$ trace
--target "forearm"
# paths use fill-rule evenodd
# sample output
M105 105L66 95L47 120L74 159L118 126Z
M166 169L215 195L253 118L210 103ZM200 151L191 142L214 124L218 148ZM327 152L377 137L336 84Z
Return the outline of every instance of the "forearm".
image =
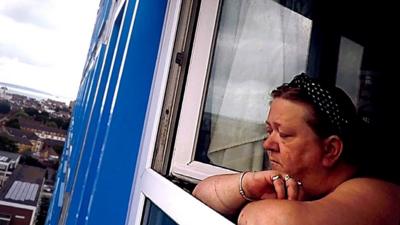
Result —
M280 179L274 182L271 177L276 175L283 176L277 171L268 170L270 171L262 171L247 173L235 174L212 176L202 181L198 184L193 192L193 195L209 206L222 214L229 215L237 214L241 208L248 202L244 199L251 199L255 200L259 199L284 198L286 193L284 181ZM289 196L296 200L298 196ZM240 187L242 187L243 197L240 192ZM296 183L294 182L295 188L298 188Z
M225 215L232 215L237 213L243 206L246 202L240 194L239 191L239 174L233 174L229 175L223 175L210 177L200 182L193 191L193 195L207 205L219 212Z

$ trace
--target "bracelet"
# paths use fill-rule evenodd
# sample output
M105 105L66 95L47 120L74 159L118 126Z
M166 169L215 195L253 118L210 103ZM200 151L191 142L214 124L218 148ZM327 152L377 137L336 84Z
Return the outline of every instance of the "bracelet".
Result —
M249 172L250 171L244 171L246 172L242 172L240 175L239 182L239 192L240 194L243 198L244 199L247 201L254 201L254 199L250 198L247 196L246 195L243 188L243 178L245 174Z

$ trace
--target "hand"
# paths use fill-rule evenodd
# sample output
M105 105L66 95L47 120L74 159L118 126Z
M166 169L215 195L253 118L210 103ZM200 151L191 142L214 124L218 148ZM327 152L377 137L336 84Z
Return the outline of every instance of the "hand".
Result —
M277 196L278 199L299 200L303 200L304 198L304 192L302 182L296 180L289 175L287 174L282 177L281 173L273 176L272 175L271 179L274 185L276 191L278 191L282 194ZM267 199L262 197L261 195L261 199Z
M278 171L272 170L265 171L260 171L251 173L247 173L243 179L243 187L245 192L248 197L255 199L278 199L299 200L303 200L304 193L303 188L301 182L297 181L293 178L286 174Z

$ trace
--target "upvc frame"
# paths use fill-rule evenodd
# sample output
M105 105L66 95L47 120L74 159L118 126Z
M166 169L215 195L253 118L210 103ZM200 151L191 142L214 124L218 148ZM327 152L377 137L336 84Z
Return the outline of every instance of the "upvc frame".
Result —
M112 13L113 11L112 20L114 22L115 22L117 17L122 9L124 4L127 1L125 0L118 0L113 2L113 8Z
M126 224L132 224L137 225L141 224L145 199L147 198L155 204L177 223L185 225L186 224L210 224L233 225L230 221L198 200L188 193L151 169L151 165L156 141L157 134L169 72L169 67L171 61L181 4L181 0L168 1L168 4L158 58L150 95L149 105L147 111L137 166L131 192L130 202L127 214Z
M111 36L112 32L113 29L117 19L120 14L122 10L127 10L127 7L123 7L126 1L127 0L120 0L118 1L112 1L112 5L110 10L110 14L111 14L107 20L105 26L105 34L103 38L104 38L104 43L108 43L109 40Z
M193 45L183 101L178 125L173 154L170 173L177 177L193 182L197 182L211 175L233 173L234 171L219 167L214 165L203 163L198 161L194 161L198 131L203 104L205 96L205 92L211 61L211 56L218 18L221 0L203 0L201 3Z

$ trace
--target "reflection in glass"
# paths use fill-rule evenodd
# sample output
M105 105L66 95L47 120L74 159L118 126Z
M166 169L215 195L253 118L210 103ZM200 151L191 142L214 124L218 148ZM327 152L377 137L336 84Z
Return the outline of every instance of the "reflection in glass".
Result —
M363 54L364 47L356 43L349 39L342 37L340 43L339 55L338 60L338 65L336 79L336 85L342 88L351 98L354 104L358 106L358 96L360 84L360 75L361 65Z
M176 223L166 214L158 207L152 202L148 199L147 198L145 204L144 208L144 212L141 225L175 225L178 223Z
M312 22L307 18L273 1L259 0L232 0L223 2L220 17L205 104L197 143L196 160L237 170L260 170L266 167L262 141L265 137L264 123L268 111L269 93L275 87L291 79L293 75L306 71L309 42Z

